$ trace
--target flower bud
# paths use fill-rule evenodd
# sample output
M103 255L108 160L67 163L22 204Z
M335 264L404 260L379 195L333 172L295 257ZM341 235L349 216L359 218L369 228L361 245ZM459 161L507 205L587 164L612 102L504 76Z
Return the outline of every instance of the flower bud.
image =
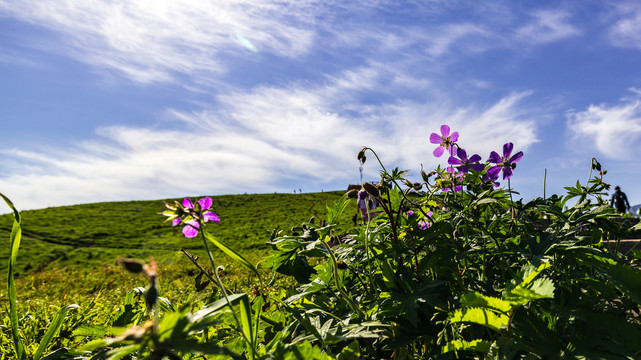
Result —
M147 309L151 311L154 307L157 301L159 293L159 291L157 286L157 282L155 277L151 277L150 279L150 283L145 292L145 300L147 307Z
M359 152L357 156L357 159L361 162L359 163L364 164L366 160L365 151L366 151L366 147L363 147Z
M418 182L414 182L412 186L414 190L419 191L422 189L423 184L422 184Z
M367 193L374 197L379 197L380 193L378 188L372 184L368 182L364 182L362 185L362 186Z
M354 189L350 190L346 193L347 198L351 198L354 199L358 197L358 190Z
M132 273L141 273L143 270L144 264L136 260L119 257L117 260L126 270Z

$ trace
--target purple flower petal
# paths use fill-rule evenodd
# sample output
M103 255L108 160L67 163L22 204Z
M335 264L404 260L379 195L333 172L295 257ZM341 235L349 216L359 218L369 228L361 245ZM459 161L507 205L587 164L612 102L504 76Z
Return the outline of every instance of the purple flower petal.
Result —
M461 160L466 161L467 159L467 155L465 149L458 149L457 151L457 155Z
M515 154L515 155L510 158L508 162L511 164L514 163L516 163L522 159L523 155L524 155L522 151L520 151Z
M185 198L183 202L183 206L189 209L194 209L194 205L190 198Z
M494 179L498 179L498 175L502 167L503 166L494 166L490 168L489 168L486 173L488 175L489 179L496 180Z
M191 238L195 237L198 233L198 229L199 225L197 221L196 220L192 220L188 222L187 222L185 227L184 227L182 231L186 238Z
M481 157L477 154L475 154L471 156L468 161L471 163L477 162L481 160Z
M409 216L410 216L414 215L414 211L410 210L407 212L408 217Z
M212 197L204 197L206 198L201 198L198 202L202 211L206 210L210 208L213 202L211 198Z
M513 173L511 166L505 166L503 169L503 180L506 180L512 177Z
M481 164L469 164L469 166L472 170L481 172L485 167L485 165Z
M441 157L445 151L445 147L443 146L439 146L433 151L433 155L436 157Z
M492 151L488 159L489 162L493 163L498 164L502 162L502 160L500 156L497 152L493 151Z
M440 144L443 142L443 138L439 135L435 133L432 133L430 136L430 142L433 144Z
M421 221L416 225L422 230L426 230L430 225L430 223L425 221Z
M469 171L468 167L466 166L458 166L457 169L462 173L468 173Z
M172 226L176 226L181 223L181 219L179 218L175 218L177 219L173 219L172 222Z
M450 141L452 142L456 142L458 140L459 136L458 132L453 132L450 137Z
M433 212L432 211L428 211L427 214L427 216L431 218L433 214Z
M448 125L442 125L440 129L443 138L448 138L450 133L450 129Z
M460 165L464 163L460 160L452 156L450 156L448 160L448 164L453 165ZM460 155L459 156L460 158Z
M203 217L205 222L210 221L219 222L220 220L219 216L216 213L209 211L203 213Z
M510 156L513 150L513 143L509 142L503 145L503 157L504 159L508 159Z

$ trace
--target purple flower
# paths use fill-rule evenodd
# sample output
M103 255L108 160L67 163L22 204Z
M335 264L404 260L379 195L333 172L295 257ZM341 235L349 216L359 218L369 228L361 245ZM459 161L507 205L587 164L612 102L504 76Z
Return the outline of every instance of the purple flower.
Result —
M493 174L489 174L489 171L482 175L481 180L485 183L491 183L495 189L497 187L501 184L498 181L497 183L498 177L498 173L491 175Z
M454 132L450 135L450 129L448 125L441 125L441 136L436 133L432 133L430 136L430 142L434 144L440 144L433 152L434 157L441 157L446 149L450 150L450 154L453 154L454 150L454 143L458 140L459 136L458 132Z
M192 238L198 235L200 224L199 219L205 222L212 221L217 222L221 221L219 217L215 212L209 210L212 205L213 200L209 197L199 199L196 206L190 198L185 198L182 203L183 213L187 215L184 219L177 217L172 220L172 226L178 226L182 221L185 225L182 231L186 238Z
M447 162L451 165L460 165L456 168L463 173L467 173L471 169L475 171L482 171L485 167L485 165L477 163L482 159L477 153L473 155L468 159L466 151L463 149L458 149L457 154L458 158L451 155Z
M422 219L424 220L419 221L417 225L418 228L422 230L426 230L431 224L428 220L432 217L433 213L432 211L428 211L426 215L428 215Z
M462 185L460 184L464 177L463 173L455 171L454 167L448 167L444 173L440 175L437 181L441 187L442 192L447 192L453 189L455 193L456 192L460 192L462 189Z
M513 144L509 142L503 145L503 157L499 156L499 154L494 151L492 151L488 160L488 161L497 165L488 169L487 174L492 178L498 178L498 174L502 169L503 173L503 180L511 178L513 174L513 170L516 166L516 163L521 160L523 156L523 152L521 150L512 156L511 155L513 148Z

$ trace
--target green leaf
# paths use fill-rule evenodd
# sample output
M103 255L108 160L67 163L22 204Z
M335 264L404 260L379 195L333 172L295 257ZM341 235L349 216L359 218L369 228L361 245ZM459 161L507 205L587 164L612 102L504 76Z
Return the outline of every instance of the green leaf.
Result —
M192 322L197 323L195 322L203 321L209 317L217 315L222 312L225 307L227 307L227 301L223 298L204 306L198 311L192 315ZM241 294L232 294L227 297L229 301L232 305L238 302L243 297L248 295L241 292Z
M213 343L202 343L192 339L187 339L183 340L174 342L173 347L175 350L180 352L184 354L198 354L221 355L229 356L233 359L245 359L245 358L235 353L227 348L228 347L218 345Z
M610 265L604 275L620 290L631 298L637 305L641 305L641 271L639 270L623 264L617 264L613 265Z
M337 223L340 216L342 214L349 203L349 199L344 194L339 200L335 202L333 206L326 205L327 211L328 220L328 224L332 225Z
M56 313L40 343L33 356L33 360L39 360L47 347L57 333L58 333L67 314L68 310L73 309L77 309L81 307L75 304L71 304L63 307Z
M242 265L246 267L251 271L257 276L259 280L261 279L260 275L255 266L252 264L241 255L235 251L231 248L214 238L210 233L204 232L206 239L212 243L222 251L236 261Z
M244 296L240 298L240 320L243 332L248 342L249 340L249 345L253 350L256 345L256 341L255 336L252 325L252 321L251 306L247 294L244 294ZM250 348L250 352L252 351Z
M110 350L110 351L106 352L105 354L109 360L119 360L136 351L139 350L140 346L139 344L132 344L134 345L129 345Z
M82 325L75 329L72 333L73 336L94 337L101 337L111 333L108 327L99 325Z
M554 297L552 296L542 295L532 290L527 288L518 287L510 292L510 293L505 296L505 300L509 302L513 307L517 307L526 304L527 302L540 299Z
M531 264L524 265L511 282L506 288L504 292L503 291L504 299L514 288L530 288L536 277L544 270L552 265L549 263L543 263L536 267Z
M60 348L54 351L53 351L40 359L42 360L57 360L62 358L70 360L77 359L82 359L80 358L72 358L68 357L69 353L69 349L65 348Z
M615 287L631 298L636 304L641 305L641 270L619 263L615 260L594 252L589 252L578 247L571 250L573 254L584 262L596 267L605 277L613 283Z
M8 267L8 289L10 314L9 315L11 326L14 348L17 355L18 359L24 359L26 356L24 346L19 336L19 328L17 310L17 294L15 286L14 272L15 264L17 260L18 251L20 246L22 230L21 227L21 218L19 213L10 200L4 195L1 192L0 195L11 209L13 210L14 220L10 237L10 253Z
M449 342L443 347L442 352L444 353L452 351L474 351L488 353L492 344L492 343L486 340L477 339L477 340L468 341L462 340L454 340Z
M494 312L493 310L480 308L467 308L465 309L457 309L450 317L450 321L454 323L462 322L466 322L478 324L487 327L496 331L500 331L502 327L506 327L509 321L509 317L505 315Z
M467 293L462 296L460 302L463 307L470 307L489 308L497 311L503 313L508 313L513 307L511 303L496 297L486 296L475 292L473 293Z
M320 334L318 330L307 318L303 318L297 310L289 306L280 300L276 299L284 309L294 316L299 323L310 333L320 342L323 347L325 347L325 340Z
M359 343L355 340L343 348L336 358L338 360L356 360L361 359L361 349Z

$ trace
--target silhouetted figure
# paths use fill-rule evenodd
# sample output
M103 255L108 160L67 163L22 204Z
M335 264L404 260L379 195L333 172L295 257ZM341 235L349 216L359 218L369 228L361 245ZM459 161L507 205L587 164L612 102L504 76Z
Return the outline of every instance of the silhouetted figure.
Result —
M611 201L611 206L612 206L618 211L616 212L625 213L630 210L630 205L627 198L626 194L622 192L619 186L615 186L615 191L612 196Z

